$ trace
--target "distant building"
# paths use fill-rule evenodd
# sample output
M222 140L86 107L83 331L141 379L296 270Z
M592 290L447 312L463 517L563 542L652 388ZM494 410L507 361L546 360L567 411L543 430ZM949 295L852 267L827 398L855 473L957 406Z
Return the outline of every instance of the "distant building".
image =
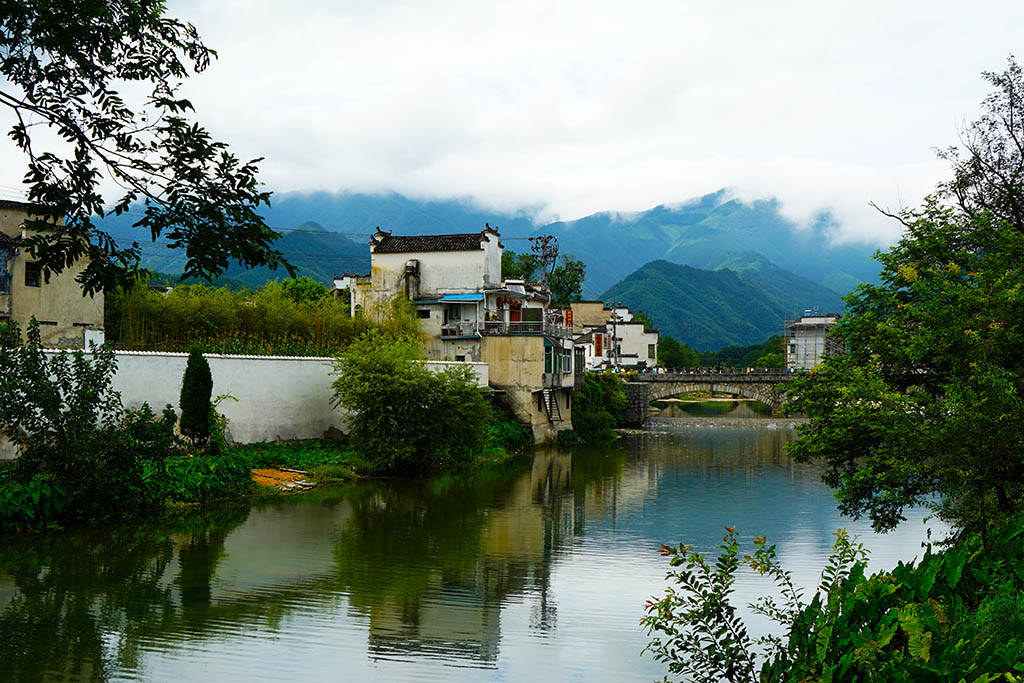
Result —
M489 226L479 233L401 236L378 230L371 238L371 274L349 279L353 315L382 316L396 295L414 303L427 359L487 362L491 386L504 392L506 402L519 420L531 427L538 442L552 439L559 430L571 427L571 393L574 387L572 331L560 310L549 309L550 293L541 283L502 278L500 234Z
M611 307L600 301L572 302L572 316L575 344L581 348L586 368L592 370L620 367L631 369L643 369L656 367L659 336L658 330L646 330L643 322L634 321L633 313L626 307Z
M39 264L21 249L21 243L33 233L24 225L32 215L32 204L0 199L0 322L16 321L23 333L33 315L40 324L41 341L47 346L84 348L87 341L103 342L104 300L102 292L84 297L80 284L74 280L87 264L84 258L59 274L51 274L47 282Z
M840 355L844 352L843 345L828 333L837 324L841 316L835 313L818 314L807 311L797 320L786 323L786 368L791 371L811 369L817 366L824 357Z

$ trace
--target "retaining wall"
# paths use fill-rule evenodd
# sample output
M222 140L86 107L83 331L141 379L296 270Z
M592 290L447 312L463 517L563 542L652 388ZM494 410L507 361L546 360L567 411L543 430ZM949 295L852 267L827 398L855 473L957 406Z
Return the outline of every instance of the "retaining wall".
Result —
M224 399L217 409L229 418L228 430L230 438L237 443L250 443L266 441L319 438L335 430L345 431L344 415L331 405L333 375L332 358L245 356L206 354L213 380L213 397L227 393L239 400ZM181 383L188 354L155 352L117 352L117 371L112 380L113 388L119 392L125 408L136 408L147 402L158 414L168 402L178 411ZM427 366L436 371L454 365L471 366L481 388L488 386L488 367L486 363L463 363L444 361L426 361ZM15 458L14 448L9 443L0 443L0 458Z

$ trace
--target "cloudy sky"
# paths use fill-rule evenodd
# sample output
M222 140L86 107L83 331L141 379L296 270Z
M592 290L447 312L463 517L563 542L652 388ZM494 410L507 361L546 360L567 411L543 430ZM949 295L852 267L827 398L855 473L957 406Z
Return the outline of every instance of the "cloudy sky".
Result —
M601 210L636 211L730 186L739 197L778 196L788 215L800 221L825 208L837 215L846 239L889 240L897 228L868 207L869 200L891 208L914 205L947 172L931 150L956 143L958 126L973 117L988 88L978 75L984 70L1002 70L1011 51L1024 58L1024 2L820 2L607 2L600 0L490 2L450 0L388 1L170 0L169 12L196 24L208 45L218 50L220 59L186 86L203 122L246 157L264 156L263 179L272 190L393 191L417 197L467 197L484 206L504 209L528 207L540 220L577 217Z

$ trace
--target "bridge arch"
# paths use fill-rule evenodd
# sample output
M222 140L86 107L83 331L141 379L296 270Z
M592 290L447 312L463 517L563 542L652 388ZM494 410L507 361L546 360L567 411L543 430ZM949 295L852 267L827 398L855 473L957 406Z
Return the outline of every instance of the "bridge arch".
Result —
M640 426L646 418L650 402L683 393L702 391L725 393L760 401L770 407L773 413L778 412L784 405L784 394L780 389L782 385L792 379L792 374L780 372L762 372L758 373L734 373L718 374L690 373L641 375L626 384L629 406L627 410L627 421L633 426Z
M762 383L748 383L728 381L724 382L670 382L651 384L650 401L668 398L683 393L709 391L713 393L725 393L744 398L757 400L771 407L774 412L781 408L782 403L780 395L775 385Z

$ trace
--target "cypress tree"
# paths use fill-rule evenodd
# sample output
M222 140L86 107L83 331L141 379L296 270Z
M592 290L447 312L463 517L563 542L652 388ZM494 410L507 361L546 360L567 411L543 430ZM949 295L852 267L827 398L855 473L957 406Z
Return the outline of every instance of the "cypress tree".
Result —
M190 351L182 382L179 405L181 410L180 427L182 434L188 437L194 445L201 446L208 441L210 434L211 399L213 382L210 368L199 347L193 347Z

